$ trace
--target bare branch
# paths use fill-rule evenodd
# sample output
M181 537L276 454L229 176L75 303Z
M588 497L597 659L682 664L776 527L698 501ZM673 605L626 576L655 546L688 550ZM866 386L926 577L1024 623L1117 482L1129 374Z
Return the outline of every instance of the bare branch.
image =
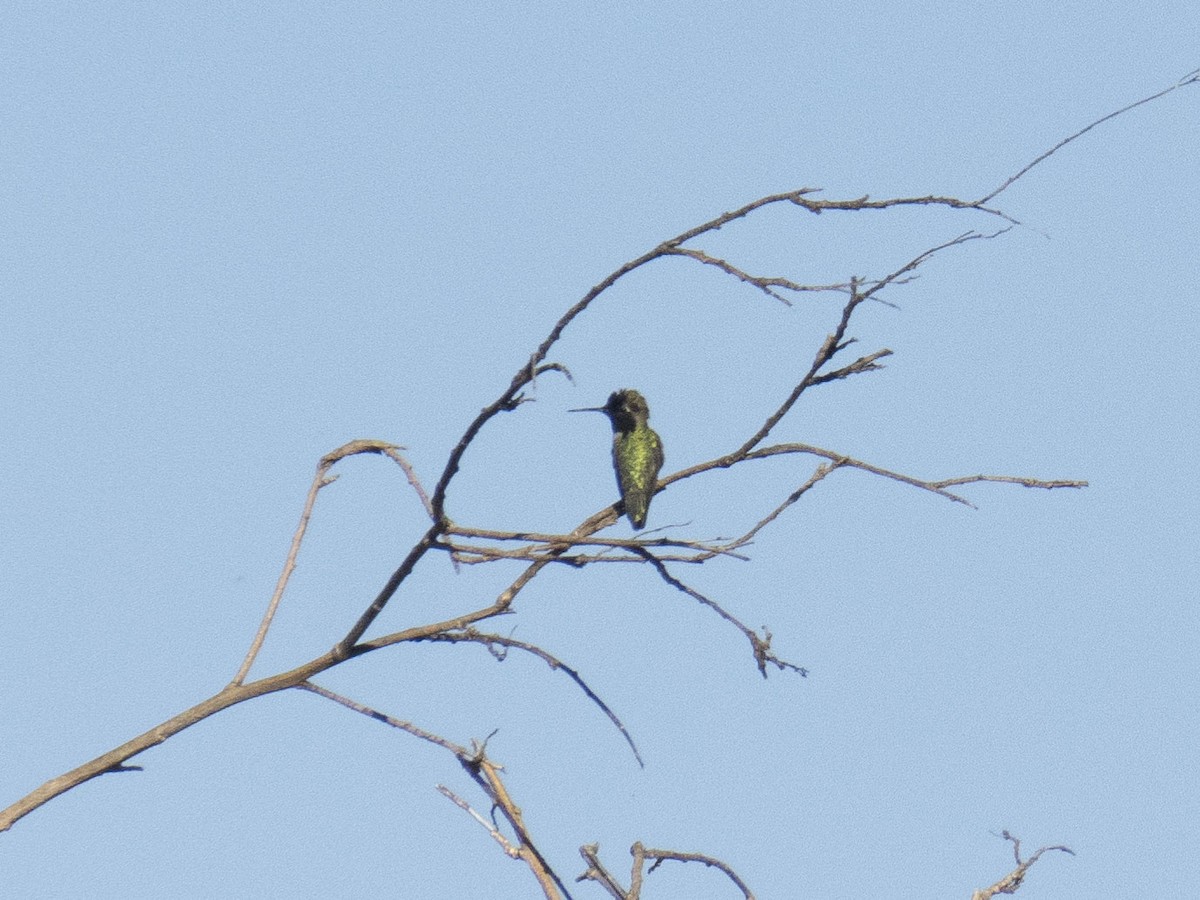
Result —
M520 807L514 802L500 776L501 767L487 757L485 745L477 745L473 756L458 759L465 769L489 797L513 829L519 841L518 855L531 869L543 890L547 900L557 900L561 894L570 900L571 895L560 878L554 871L532 840L526 827Z
M847 366L815 377L811 380L811 385L821 384L836 380L844 379L853 375L865 372L876 371L883 368L876 360L892 355L892 351L885 348L861 358Z
M976 474L928 482L805 444L761 445L809 387L875 370L890 352L883 348L834 370L828 366L855 341L846 335L854 311L866 300L879 301L884 290L912 279L916 270L933 255L964 242L1000 236L1007 228L988 234L969 231L923 252L884 278L867 282L854 277L847 285L806 286L788 279L753 275L734 263L684 245L773 204L787 203L814 214L920 205L979 211L1015 225L1017 220L986 205L1034 167L1102 123L1180 88L1200 82L1198 69L1171 86L1101 118L1054 145L980 200L968 201L934 195L885 199L823 200L810 187L766 196L686 230L617 268L566 310L496 399L474 417L451 452L430 496L396 446L379 441L354 441L323 457L313 480L279 580L249 650L232 682L218 693L85 764L52 779L0 813L0 832L53 798L101 774L137 770L128 760L212 715L250 699L293 687L322 693L309 679L341 662L398 643L463 631L485 620L508 613L519 592L550 563L581 565L592 562L640 559L650 563L664 581L726 618L750 640L763 675L767 663L805 674L802 668L780 661L770 653L770 632L760 637L717 604L672 576L666 562L694 561L733 553L819 482L838 468L856 468L926 490L968 506L972 504L949 489L977 482L1005 483L1040 489L1080 488L1087 482ZM807 453L825 460L802 485L742 537L730 543L646 539L607 543L589 536L617 520L613 505L586 519L568 536L457 531L445 511L447 490L475 436L490 419L527 401L523 391L541 375L556 372L571 378L566 366L546 359L566 328L610 287L626 275L665 256L683 256L716 268L786 302L783 292L840 290L849 293L836 329L823 341L807 373L757 431L734 452L662 479L657 490L700 472L782 454ZM359 619L333 649L294 669L246 683L290 578L320 490L334 479L327 472L339 459L358 453L382 453L400 465L432 521ZM441 621L419 625L370 641L358 643L403 582L431 548L476 555L480 558L517 558L529 565L487 606ZM519 812L481 748L470 752L448 742L440 745L455 753L506 813L520 837L520 848L541 880L550 871L525 835ZM531 540L534 545L515 551L453 544L453 536L498 541ZM408 723L389 722L427 740L438 740ZM1027 869L1045 850L1071 851L1064 847L1047 847L1022 864L1014 838L1019 865ZM578 550L594 547L594 556Z
M579 536L579 529L571 535L522 531L517 532L453 525L447 531L448 538L467 537L500 542L523 542L526 546L507 549L446 539L439 542L436 548L453 554L463 563L476 564L506 559L510 560L551 562L579 567L593 562L642 562L641 557L630 554L615 555L604 552L592 555L566 552L572 549L594 547L609 550L627 550L632 547L677 548L692 551L697 555L659 555L665 561L695 562L722 554L741 560L747 559L727 546L703 541L666 538L607 538L592 536Z
M861 198L845 201L801 200L795 202L813 212L818 213L828 210L839 211L851 211L863 209L887 209L900 206L945 206L952 209L976 210L1002 219L1014 225L1019 223L1000 210L985 207L982 201L964 201L957 198L928 195L921 197L898 198L874 201L865 195Z
M438 735L420 728L412 723L398 719L322 687L310 681L304 681L295 687L321 696L347 708L443 748L459 757L470 756L471 751Z
M858 278L851 278L850 298L843 307L840 320L833 333L827 336L807 373L783 402L767 419L757 432L748 439L735 451L727 456L731 459L742 457L764 440L778 423L792 408L806 390L811 386L845 376L832 373L824 377L819 373L834 357L850 343L845 336L854 312L862 302L876 297L885 288L908 275L931 257L947 249L973 240L997 237L1006 232L1008 228L987 234L968 232L926 250L864 291L860 290L861 282ZM847 368L846 375L860 370L867 371L877 367L870 364L888 353L881 350L874 358L866 357ZM855 369L861 362L863 369Z
M746 900L754 900L754 896L750 889L729 865L722 861L713 857L702 854L647 848L643 848L639 842L634 845L635 854L639 852L645 858L656 860L649 871L652 871L665 861L671 860L685 862L699 862L709 867L717 868L731 880L743 894Z
M849 289L849 284L815 285L803 285L782 277L754 276L740 269L726 260L712 256L698 249L679 247L673 247L668 252L673 255L685 256L707 265L715 267L741 281L757 288L764 293L788 306L792 305L792 301L774 289L779 288L798 293L845 292Z
M935 481L923 480L811 445L803 444L782 444L756 450L747 455L746 459L759 459L781 454L796 453L805 453L825 458L842 466L857 469L931 492L974 509L975 505L963 497L945 489L953 486L984 482L1017 484L1022 486L1049 489L1069 488L1080 489L1088 486L1088 482L1080 480L1052 480L1046 481L1023 477L996 475L965 476Z
M98 776L110 772L137 768L123 765L127 760L221 711L251 699L291 687L336 664L340 661L331 651L293 670L246 684L230 684L218 693L94 759L46 782L16 802L0 812L0 832L8 830L14 823L54 798Z
M999 483L1014 484L1030 488L1046 489L1073 488L1077 489L1090 486L1088 482L1083 480L1040 480L1026 477L985 475L964 476L933 482L929 482L920 486L935 490L939 490L952 486L976 483Z
M744 634L750 643L757 666L763 677L767 677L768 662L780 670L794 671L803 677L809 674L805 668L783 660L776 656L770 649L772 635L766 629L761 637L720 605L671 575L664 564L646 549L633 548L654 567L664 581L712 610Z
M442 785L437 786L440 792L482 824L511 858L524 860L538 880L548 900L570 895L544 858L534 845L525 827L520 809L513 801L499 775L501 767L486 757L486 743L473 742L474 746L470 750L447 739L311 683L305 682L295 686L331 700L345 707L434 744L453 753L463 767L505 817L518 836L519 844L514 846L495 826L490 824L464 800Z
M1061 141L1040 155L994 190L979 200L977 204L981 205L989 202L1036 166L1065 146L1100 125L1133 109L1170 93L1179 88L1197 83L1200 79L1200 69L1187 74L1176 83L1163 90L1134 102L1118 110L1103 116Z
M840 467L854 468L934 493L954 502L975 508L971 501L946 489L953 486L984 482L1017 484L1022 486L1049 489L1088 487L1088 482L1080 480L1041 480L1017 476L989 475L964 476L934 481L925 480L894 471L823 448L803 443L786 443L753 450L739 457L735 454L696 464L666 477L660 481L660 489L673 483L716 468L726 468L748 461L792 454L808 454L826 459ZM735 548L743 542L736 541L724 546Z
M597 882L613 897L619 900L640 900L644 875L655 870L665 861L698 862L708 867L716 868L727 876L742 893L746 900L755 900L753 892L728 864L714 857L702 854L646 848L641 842L635 842L630 849L632 860L630 888L626 891L599 860L599 844L583 845L579 850L589 868L576 878L577 882L588 880ZM645 870L646 859L654 860L649 870Z
M242 684L260 651L291 576L295 569L299 551L309 524L318 493L321 489L334 481L337 476L329 477L328 473L334 464L349 456L364 453L378 453L385 454L400 463L428 509L428 502L408 463L398 452L402 448L386 442L373 440L355 440L321 457L310 488L280 576L263 618L244 660L231 683L235 685Z
M451 553L456 562L466 565L479 565L505 560L529 562L540 561L579 568L589 564L618 563L642 563L641 558L635 555L611 553L607 551L591 554L582 553L560 554L557 547L527 547L507 549L486 545L453 542L439 545ZM750 558L728 547L701 541L673 541L669 543L695 551L691 554L679 553L660 553L659 558L667 562L678 562L690 564L701 563L716 556L727 556L744 562ZM657 546L668 542L644 541L625 541L642 546Z
M412 571L418 562L435 542L448 523L443 519L434 522L418 542L412 547L402 563L392 574L372 603L346 635L335 647L333 652L342 660L350 657L357 643L376 618L383 610L395 592Z
M608 872L599 859L599 844L588 844L581 847L580 852L588 866L584 873L576 877L576 882L590 880L599 883L615 900L637 900L638 895L632 891L626 892L614 876ZM640 869L636 872L640 879ZM640 888L640 881L636 888Z
M789 507L795 503L812 488L844 463L836 461L831 464L822 464L818 466L807 480L766 516L758 521L750 530L729 545L736 547L743 546L751 541L761 530L774 521Z
M397 451L404 448L389 445L381 451L400 466L404 472L410 485L413 488L430 518L434 518L431 502L424 488L409 461Z
M441 794L449 799L473 818L494 838L508 856L514 859L520 858L520 850L508 841L497 827L472 808L467 802L444 785L439 784L435 787Z
M429 642L452 643L472 642L484 645L497 659L504 660L504 653L496 651L496 647L507 649L518 649L542 659L553 669L563 671L610 720L627 742L640 767L644 768L644 762L632 737L617 715L586 683L578 671L537 645L496 634L483 633L471 628L458 632L444 632L428 636L420 639Z
M980 889L973 892L971 900L991 900L996 894L1013 894L1021 885L1029 868L1045 853L1051 851L1060 851L1074 856L1074 851L1063 845L1045 846L1036 851L1029 859L1022 861L1020 854L1020 841L1006 830L1001 834L1004 839L1012 842L1014 855L1017 867L988 888Z

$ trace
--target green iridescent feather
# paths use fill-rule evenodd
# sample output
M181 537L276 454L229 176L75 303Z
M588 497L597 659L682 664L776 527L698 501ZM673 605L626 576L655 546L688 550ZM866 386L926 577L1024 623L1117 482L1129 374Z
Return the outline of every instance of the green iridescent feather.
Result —
M650 501L657 484L657 477L663 463L663 451L660 437L643 421L632 430L615 432L613 442L613 459L619 487L627 515L634 528L640 529L645 525Z

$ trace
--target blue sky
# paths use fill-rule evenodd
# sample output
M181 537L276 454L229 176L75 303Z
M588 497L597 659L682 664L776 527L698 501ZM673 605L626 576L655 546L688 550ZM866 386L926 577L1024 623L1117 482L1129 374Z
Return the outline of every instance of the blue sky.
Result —
M1 806L220 689L234 674L270 595L318 457L355 437L398 442L429 485L470 418L497 395L561 313L610 271L683 230L767 193L812 186L830 198L984 194L1065 135L1197 68L1195 5L991 4L691 4L644 6L377 4L9 4L0 15L1 428L0 591ZM862 349L891 348L886 370L811 392L775 432L925 478L986 473L1088 479L1086 491L1046 493L986 484L963 489L977 511L863 473L838 473L758 537L749 562L723 561L679 573L752 625L770 627L778 651L812 673L761 680L738 634L639 567L547 572L498 626L576 666L629 726L647 762L640 770L608 722L560 673L467 647L396 647L331 671L319 683L462 743L487 736L542 848L568 881L584 869L577 847L597 841L610 867L625 874L632 842L716 855L733 865L761 897L967 897L1011 868L1001 830L1078 853L1044 857L1019 893L1024 899L1179 897L1196 885L1198 778L1196 392L1200 90L1190 86L1105 124L1029 173L998 200L1024 227L945 252L854 320ZM231 709L135 759L145 772L97 779L37 810L0 837L5 886L21 897L537 897L531 876L434 788L440 782L483 805L450 756L310 695L290 692ZM577 321L551 356L575 376L540 380L535 402L492 422L469 452L447 502L456 521L495 528L566 529L615 498L603 420L565 414L629 385L647 394L671 472L727 451L754 429L805 370L839 311L836 298L802 298L789 308L683 259L635 272ZM323 494L295 578L255 673L262 676L323 653L347 630L424 527L419 506L391 463L361 457ZM778 208L700 243L751 270L817 283L883 275L927 248L994 219L930 209L819 217ZM782 460L678 484L655 499L650 524L690 538L739 532L806 479L812 466ZM377 635L488 603L517 570L427 561L370 632ZM669 865L650 877L648 899L737 896L711 871Z

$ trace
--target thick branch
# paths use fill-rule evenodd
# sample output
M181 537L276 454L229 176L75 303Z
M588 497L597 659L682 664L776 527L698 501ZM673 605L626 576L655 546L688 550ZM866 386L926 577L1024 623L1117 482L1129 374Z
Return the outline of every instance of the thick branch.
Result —
M173 736L216 713L251 699L298 685L312 676L337 664L341 660L331 651L295 669L246 684L231 684L214 696L184 711L114 749L62 775L50 780L0 813L0 832L7 830L18 820L50 800L83 783L105 773L119 770L127 760Z

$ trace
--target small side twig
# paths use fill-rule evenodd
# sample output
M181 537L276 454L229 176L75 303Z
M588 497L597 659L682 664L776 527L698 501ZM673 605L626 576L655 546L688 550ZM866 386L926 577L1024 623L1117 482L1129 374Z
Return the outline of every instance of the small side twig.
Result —
M442 784L438 784L436 788L441 794L451 800L457 806L466 812L488 831L510 858L516 859L520 857L520 850L511 843L499 830L496 826L471 807L469 803Z

